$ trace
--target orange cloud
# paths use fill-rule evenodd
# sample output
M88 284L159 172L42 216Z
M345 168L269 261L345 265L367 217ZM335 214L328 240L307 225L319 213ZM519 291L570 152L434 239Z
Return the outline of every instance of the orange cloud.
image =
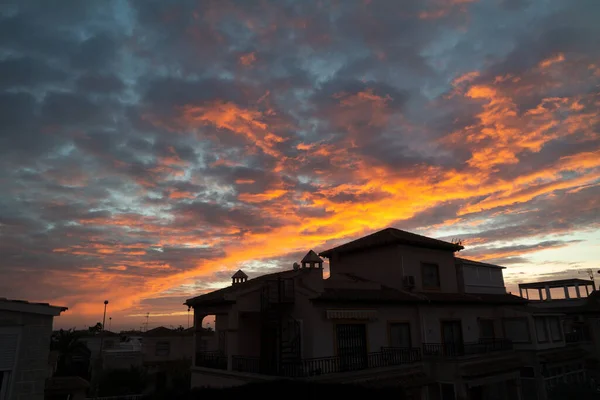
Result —
M560 53L559 53L554 56L544 60L539 63L539 67L543 69L547 68L555 64L563 62L565 59L564 54Z
M250 67L257 61L256 54L253 52L250 53L244 54L240 56L239 61L240 64L246 67Z

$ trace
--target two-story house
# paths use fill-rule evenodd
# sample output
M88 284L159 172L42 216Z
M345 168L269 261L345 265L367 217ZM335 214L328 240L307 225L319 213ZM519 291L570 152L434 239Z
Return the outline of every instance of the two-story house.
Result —
M228 386L280 377L341 382L361 382L402 387L414 398L445 399L474 398L518 399L520 395L520 359L509 340L505 339L502 323L506 313L525 308L526 300L506 293L500 267L454 257L462 249L460 245L389 228L319 253L309 251L302 261L290 270L249 279L241 270L233 276L231 286L190 299L185 304L194 308L195 327L200 332L204 317L215 315L215 348L195 353L192 374L192 386ZM322 257L329 259L330 277L323 280L323 261Z

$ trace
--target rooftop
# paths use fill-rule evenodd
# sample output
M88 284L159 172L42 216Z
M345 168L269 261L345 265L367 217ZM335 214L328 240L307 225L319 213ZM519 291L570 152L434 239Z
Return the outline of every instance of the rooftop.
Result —
M163 326L159 326L159 327L149 330L143 334L143 336L156 337L180 336L189 336L194 334L193 328L184 329L184 330L173 329L167 328Z
M578 285L582 286L587 285L594 285L594 281L590 280L581 279L575 278L567 279L557 280L526 283L519 284L519 289L544 289L545 287L554 288L558 288Z
M245 273L240 269L233 275L232 274L232 278L248 278L247 274Z
M54 316L59 316L61 312L68 310L68 307L53 306L48 303L38 302L31 302L23 300L10 299L4 298L0 298L0 310L28 313L37 314L49 315Z
M479 266L490 268L492 268L505 269L506 267L501 266L482 262L463 258L457 257L455 257L455 260L460 263L465 264Z
M301 261L301 263L322 263L323 261L317 254L317 253L312 250L310 250L304 257Z
M456 252L464 248L463 246L457 244L444 241L412 233L394 228L387 228L382 230L355 240L325 251L321 252L320 256L329 258L335 253L344 253L353 252L396 244L402 244L412 246Z
M227 295L237 293L247 289L251 289L269 280L281 278L296 275L299 271L290 270L263 275L234 285L233 285L197 296L193 298L187 299L184 305L192 306L197 305L216 305L230 302Z

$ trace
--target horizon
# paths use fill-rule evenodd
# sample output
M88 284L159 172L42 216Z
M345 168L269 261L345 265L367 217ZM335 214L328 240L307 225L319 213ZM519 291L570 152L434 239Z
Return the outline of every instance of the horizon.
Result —
M390 226L447 241L461 239L465 247L457 256L504 266L507 291L517 294L517 283L566 278L588 278L587 270L600 270L600 46L599 1L587 0L578 2L509 0L353 1L293 2L114 0L98 3L73 0L51 5L44 1L18 2L0 5L0 246L1 296L70 308L54 321L55 329L92 325L103 319L103 300L109 300L106 318L112 317L112 327L137 328L148 320L148 327L188 325L186 299L230 284L230 276L240 268L252 277L288 269L311 249L319 252Z

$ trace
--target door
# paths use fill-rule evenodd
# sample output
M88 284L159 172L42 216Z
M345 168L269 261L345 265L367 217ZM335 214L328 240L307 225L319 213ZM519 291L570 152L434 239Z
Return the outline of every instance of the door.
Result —
M337 353L339 358L339 367L341 371L347 371L363 369L367 367L367 353L366 330L365 324L338 324L336 327Z
M462 332L461 321L442 321L442 339L444 351L445 354L450 356L461 355L464 353L463 337Z

